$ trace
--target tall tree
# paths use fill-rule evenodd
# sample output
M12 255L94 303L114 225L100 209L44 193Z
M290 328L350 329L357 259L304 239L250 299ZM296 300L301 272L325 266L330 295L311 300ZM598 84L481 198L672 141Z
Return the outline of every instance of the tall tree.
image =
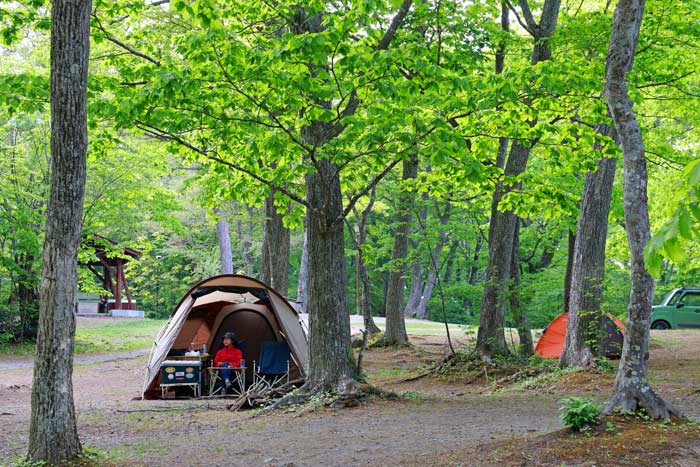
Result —
M518 218L512 209L503 211L498 208L505 195L520 188L520 182L512 183L502 180L497 183L493 194L488 238L489 250L489 259L480 312L480 322L476 345L477 351L482 357L489 358L492 354L508 353L504 331L504 320L508 285L515 241L515 234ZM532 36L534 43L531 59L532 66L547 60L551 57L550 39L556 28L561 0L546 0L543 6L540 21L536 21L527 0L518 0L522 16L517 18L525 30ZM513 141L504 170L505 179L516 177L525 171L530 154L531 146L535 141L526 142ZM537 123L531 120L528 124L532 127Z
M619 0L615 10L610 43L606 61L606 76L604 92L620 139L623 153L624 181L624 217L632 264L631 287L622 355L612 393L605 406L605 411L609 413L617 406L627 411L645 410L648 415L654 418L668 418L671 414L680 415L679 411L656 394L647 381L647 363L649 355L649 332L654 282L645 265L644 249L650 238L647 190L648 175L646 166L645 149L642 133L629 96L626 81L627 75L632 68L644 11L645 0Z
M229 225L224 216L224 211L217 207L214 211L218 218L217 225L217 236L218 240L222 274L233 274L233 266L232 253L229 229Z
M290 247L290 233L283 223L284 214L279 212L275 204L275 190L271 190L265 201L262 250L261 269L260 279L285 296L288 294Z
M519 340L518 354L530 357L534 352L531 330L528 319L521 301L520 287L521 283L519 238L520 236L520 222L516 225L515 240L514 238L515 245L512 252L513 256L512 261L510 279L511 279L509 301L514 324L518 332Z
M299 307L299 311L302 313L307 313L308 294L307 290L308 284L308 234L306 226L306 222L304 222L304 231L302 251L298 277L297 294L297 298L296 300Z
M398 225L396 229L392 251L392 261L387 283L385 312L386 320L386 325L384 337L384 342L389 345L407 345L408 341L403 310L403 301L405 285L406 261L408 250L410 223L413 216L413 201L416 195L406 189L408 184L416 178L418 169L418 159L416 154L403 162L402 182L404 183L404 188L400 194L397 209L397 219Z
M73 397L72 383L77 277L77 255L81 239L81 224L85 186L87 139L87 85L90 33L91 0L55 0L52 5L50 90L51 94L51 188L47 212L41 283L39 324L33 382L28 457L35 461L43 460L55 464L71 459L81 452L81 445L78 437Z
M355 247L358 255L357 262L358 267L357 270L358 277L361 284L361 296L358 313L362 315L365 332L369 335L381 332L380 328L376 324L373 319L371 313L371 284L367 264L367 259L363 249L367 243L367 233L369 217L373 209L376 197L376 189L373 188L370 192L368 202L365 208L360 212L355 208L352 209L356 220L355 229L350 223L346 221L350 231L356 230L356 235L351 235L354 239ZM358 368L361 368L361 362L358 362Z
M609 214L616 168L616 158L602 157L598 163L598 169L594 172L589 172L586 177L574 245L568 306L569 318L565 346L559 361L559 366L575 366L586 367L594 363L597 348L602 348L597 344L604 336L599 335L603 316L602 309L606 246ZM616 136L613 128L606 124L597 124L596 129L599 134L611 138ZM596 149L601 149L599 144Z

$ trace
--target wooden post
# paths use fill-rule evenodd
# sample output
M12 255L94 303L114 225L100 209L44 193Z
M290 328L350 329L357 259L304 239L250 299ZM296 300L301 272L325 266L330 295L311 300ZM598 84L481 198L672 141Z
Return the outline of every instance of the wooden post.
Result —
M132 298L128 287L128 283L126 279L124 270L122 267L122 279L128 303L128 304L127 308L130 310L135 308L132 303Z
M116 280L117 282L115 294L115 309L122 309L121 303L122 305L121 298L122 289L123 271L123 267L122 260L118 257L116 261L117 263L117 269Z

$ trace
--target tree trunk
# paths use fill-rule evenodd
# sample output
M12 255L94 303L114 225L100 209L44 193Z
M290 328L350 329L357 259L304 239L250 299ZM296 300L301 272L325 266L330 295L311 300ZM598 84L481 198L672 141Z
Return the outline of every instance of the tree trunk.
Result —
M385 310L386 320L386 325L384 337L384 342L389 345L408 345L403 306L403 301L405 285L406 261L408 250L408 237L414 204L414 193L403 191L399 194L398 219L398 226L395 234L392 252L392 267L389 273ZM402 181L416 179L418 166L418 159L415 155L408 159L403 161Z
M525 356L529 356L533 354L534 350L531 331L528 319L521 302L520 289L521 284L519 236L520 227L519 222L516 228L511 269L511 281L509 301L514 323L519 335L519 344L518 354Z
M568 244L567 261L564 281L563 306L564 313L569 313L569 309L572 281L572 272L576 238L576 234L573 230L569 229L568 234Z
M248 216L247 223L247 235L243 240L243 253L246 265L247 274L253 276L256 268L256 261L253 253L254 225L253 220L255 216L255 213L252 207L247 206L246 211Z
M455 270L454 264L456 260L457 254L459 247L459 241L457 240L451 244L447 254L445 265L445 270L443 276L443 283L447 285L451 282L453 274ZM459 280L456 276L455 281Z
M478 278L478 263L483 242L481 234L480 233L477 237L472 259L472 262L469 275L469 285L476 285Z
M304 225L304 232L303 249L298 277L297 294L297 302L301 313L308 313L308 295L307 291L308 285L308 229L306 219Z
M488 240L489 246L489 261L480 312L480 323L477 338L476 350L483 357L489 359L492 355L508 353L504 331L505 303L513 250L517 217L513 211L502 212L498 210L499 203L506 194L520 188L520 184L506 185L503 181L499 181L495 188L492 200ZM557 24L560 0L546 0L543 6L540 22L536 23L526 0L520 0L523 16L528 26L528 32L535 38L531 60L532 65L549 59L551 55L549 40ZM520 175L526 168L530 153L530 147L513 141L504 172L506 179ZM531 121L529 125L534 126L537 122Z
M598 170L586 175L572 263L570 292L568 308L569 316L565 347L559 361L560 367L573 366L587 367L594 364L593 358L601 346L596 345L604 336L600 335L603 314L602 308L608 218L616 168L616 158L602 158L598 164ZM614 130L607 125L596 125L597 132L610 137L614 136Z
M221 274L233 274L233 268L232 251L228 224L224 216L223 210L215 207L214 212L219 218L217 222L217 232L221 263Z
M612 33L606 63L605 95L622 145L624 174L624 202L625 222L632 263L630 295L622 354L612 393L605 406L605 412L610 413L616 406L626 411L636 411L642 409L652 418L668 418L671 414L680 415L679 411L656 394L647 382L647 362L649 355L649 338L650 320L653 292L653 279L645 267L643 250L650 238L647 193L647 175L644 145L640 126L633 111L626 84L626 75L631 70L644 10L644 0L620 0L615 10Z
M81 239L81 223L85 185L87 138L87 83L89 50L91 0L73 1L57 0L53 2L51 33L51 164L52 168L50 197L47 212L40 293L40 313L31 401L31 413L28 456L30 460L57 464L71 459L82 451L77 432L72 385L77 275L77 254Z
M268 284L284 296L288 295L289 266L290 248L290 232L285 227L283 223L283 214L278 213L274 203L274 191L272 189L265 202L265 217L263 229L263 237L261 267L260 277L262 281Z
M418 306L423 289L423 280L421 266L418 258L415 258L411 268L411 287L405 308L404 309L404 316L409 318L416 316L416 310Z
M354 364L350 348L350 329L345 277L344 237L343 220L343 206L339 179L335 175L338 166L325 159L317 160L317 166L320 172L314 172L306 175L306 199L310 206L307 211L308 247L308 308L310 323L310 368L306 385L313 392L328 390L344 393L354 374Z
M441 226L438 242L430 256L431 265L428 274L427 280L416 309L416 316L420 319L425 319L427 314L427 306L439 278L439 272L441 261L442 252L447 238L447 231L446 226L450 217L451 206L448 202L442 215L439 214L439 219ZM431 244L426 247L432 248Z
M519 184L507 187L499 181L493 195L491 210L491 219L488 236L489 250L489 260L480 311L480 322L477 338L477 351L481 356L489 357L495 354L503 354L508 353L504 331L505 308L508 284L513 253L515 231L518 218L513 211L502 212L498 210L499 204L504 195L514 189L519 189ZM529 149L514 142L506 165L505 176L514 176L522 173L525 169L529 155Z

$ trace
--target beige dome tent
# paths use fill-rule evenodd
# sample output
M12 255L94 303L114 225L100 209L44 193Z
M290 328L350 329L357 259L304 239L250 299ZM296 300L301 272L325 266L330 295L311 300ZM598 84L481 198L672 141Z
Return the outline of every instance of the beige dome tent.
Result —
M238 275L220 275L201 281L188 291L172 313L168 322L158 334L151 352L141 395L146 400L160 395L160 365L168 356L181 354L192 345L199 350L204 344L212 356L220 349L223 334L228 331L235 332L239 340L246 341L246 356L248 360L258 360L261 344L266 341L288 342L291 355L290 372L293 377L302 377L307 374L309 361L307 338L298 314L285 298L264 283L249 277ZM248 364L248 371L252 373L252 365ZM251 373L247 378L253 378Z

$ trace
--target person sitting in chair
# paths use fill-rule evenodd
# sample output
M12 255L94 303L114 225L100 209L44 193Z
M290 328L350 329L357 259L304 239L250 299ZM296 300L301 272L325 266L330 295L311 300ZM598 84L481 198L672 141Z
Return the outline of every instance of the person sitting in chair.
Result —
M215 355L214 364L215 367L230 368L238 368L241 366L242 356L242 352L235 346L236 342L236 335L232 332L226 332L223 337L223 341L224 347L219 350ZM222 384L222 391L227 394L231 388L231 381L232 369L221 369L220 373Z

